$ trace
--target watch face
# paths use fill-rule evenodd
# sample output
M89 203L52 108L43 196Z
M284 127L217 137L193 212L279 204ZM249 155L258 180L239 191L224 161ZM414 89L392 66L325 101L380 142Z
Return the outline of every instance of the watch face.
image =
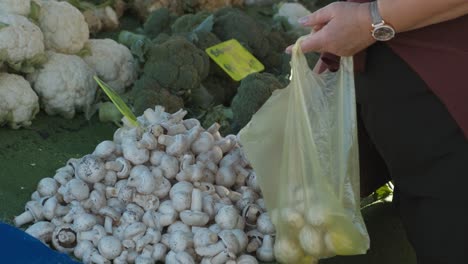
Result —
M395 34L395 32L393 28L387 25L377 26L373 31L372 34L375 39L379 41L385 41L389 40L393 38Z

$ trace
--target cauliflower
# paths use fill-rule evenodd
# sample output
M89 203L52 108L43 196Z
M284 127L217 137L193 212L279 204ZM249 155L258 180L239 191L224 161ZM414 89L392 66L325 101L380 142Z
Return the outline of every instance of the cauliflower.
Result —
M30 0L0 0L0 10L4 11L8 13L19 14L17 15L27 16L30 12L31 5Z
M0 124L8 124L11 128L16 129L22 126L27 126L31 125L31 121L39 111L39 101L38 97L29 84L22 76L5 73L0 73Z
M85 113L88 118L91 112L91 106L94 101L97 88L97 85L93 78L96 72L79 57L75 55L66 55L48 51L48 60L40 70L28 75L28 78L32 84L34 89L41 99L41 106L47 114L52 115L58 114L66 118L73 118L76 112L80 111Z
M170 39L161 44L152 46L149 50L147 56L148 58L144 66L144 71L143 75L152 79L158 83L162 87L170 90L172 94L181 95L186 95L190 94L191 90L199 87L201 82L208 76L210 62L206 53L195 46L183 37L171 37Z
M123 45L118 43L111 39L92 39L88 41L87 46L90 50L91 54L83 57L84 61L95 70L99 78L113 87L114 90L119 93L123 93L127 87L135 81L137 77L137 65L129 49Z
M89 31L88 26L82 13L76 8L67 2L42 1L38 19L39 25L44 35L44 40L46 48L62 53L70 54L74 54L78 52L82 49L89 38Z
M0 61L4 61L16 70L26 69L26 66L34 66L43 62L44 61L39 59L44 56L44 38L40 29L26 18L22 16L14 14L10 14L0 11Z
M283 85L276 79L274 75L267 73L255 73L249 75L241 81L241 84L236 95L232 101L231 106L233 113L234 128L240 129L246 125L250 120L253 114L257 112L260 107L265 103L272 94L274 90L283 88Z

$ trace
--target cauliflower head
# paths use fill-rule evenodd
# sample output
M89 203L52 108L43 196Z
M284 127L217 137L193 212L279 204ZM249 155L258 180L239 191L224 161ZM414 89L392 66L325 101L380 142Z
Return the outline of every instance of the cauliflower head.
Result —
M19 15L7 13L0 11L0 37L0 61L6 61L13 64L22 62L26 60L30 60L44 53L44 37L39 27L32 23L25 17Z
M0 0L0 10L4 11L8 13L19 14L17 15L27 16L30 12L31 4L31 0Z
M91 107L94 101L97 88L97 84L93 78L96 72L79 57L75 55L62 54L49 51L47 52L48 60L41 69L29 75L28 78L33 85L34 89L40 97L41 106L48 115L60 115L66 118L73 118L76 112L84 112L88 118L91 111Z
M210 61L207 54L203 51L199 49L185 38L177 36L173 37L161 44L152 46L148 53L148 58L144 66L144 76L152 79L158 83L161 87L168 89L174 94L179 95L185 95L190 94L190 91L199 87L201 82L208 76Z
M11 128L16 129L22 127L31 125L31 121L39 111L39 101L38 97L29 84L22 76L8 73L0 73L0 125L5 124L9 125Z
M92 54L83 57L84 61L95 70L99 78L100 78L111 86L116 92L123 93L126 87L130 86L137 79L137 64L128 48L111 39L91 39L86 44Z
M38 19L39 25L44 35L45 48L61 53L74 54L82 49L89 38L89 31L88 26L82 13L76 8L67 2L46 1L42 1L40 12Z

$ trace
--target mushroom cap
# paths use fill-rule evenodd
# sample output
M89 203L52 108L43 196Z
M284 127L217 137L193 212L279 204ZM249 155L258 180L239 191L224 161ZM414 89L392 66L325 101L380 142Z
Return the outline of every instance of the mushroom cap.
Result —
M177 221L172 224L168 226L167 232L170 233L177 231L191 232L191 230L189 226L183 222L181 221Z
M173 185L169 193L171 199L173 199L173 196L178 193L181 192L183 192L191 194L193 187L192 183L191 183L187 181L180 181Z
M116 145L113 141L109 140L104 140L106 141L103 141L97 145L93 153L93 155L97 156L101 158L105 158L111 155L116 149Z
M74 178L69 181L66 185L65 189L68 191L68 195L64 193L64 197L69 196L72 200L76 200L80 201L85 199L89 197L90 190L88 185L83 181L79 179Z
M142 235L145 233L146 229L147 228L145 224L141 222L137 222L130 224L126 229L125 227L124 236L125 238L129 239L134 237L138 235Z
M47 177L40 180L37 187L37 190L41 197L44 197L51 196L55 195L58 189L58 184L56 180L52 178L48 177Z
M234 253L235 254L239 253L241 249L240 244L235 234L230 230L222 230L222 231L218 233L219 238L220 238L230 253Z
M265 212L260 215L257 220L257 230L264 234L271 234L275 233L275 228L268 214L268 213Z
M35 221L41 220L43 217L42 206L40 202L38 201L34 201L34 200L26 203L25 208L25 210L30 212L34 218Z
M94 155L86 155L79 161L75 171L75 176L80 179L86 182L91 183L95 183L100 181L105 178L106 172L105 165L103 161L98 157Z
M54 196L52 197L51 197L46 200L45 201L43 205L42 212L45 219L51 220L55 215L55 210L58 204L57 198Z
M240 252L244 252L246 247L247 247L248 242L248 238L246 234L243 230L239 229L233 229L232 232L236 237L239 243L240 248Z
M85 240L81 240L74 249L73 254L74 252L75 257L82 259L85 252L86 252L93 249L94 247L94 246L91 241Z
M102 238L101 238L98 244L98 249L100 254L107 259L111 260L119 256L122 250L122 245L119 239L113 236L106 236Z
M205 226L209 221L209 215L203 212L189 210L185 210L180 213L180 215L181 221L190 226Z
M116 221L119 219L120 215L120 213L114 208L110 206L105 206L99 210L99 214L103 215L103 216L112 218L115 222Z
M80 232L89 230L94 226L96 225L97 221L97 220L96 216L88 213L84 213L77 216L76 217L73 221L73 229Z
M215 217L215 222L223 229L234 229L238 223L238 219L240 216L237 210L234 206L230 205L229 205L221 207Z
M258 264L258 262L256 258L254 256L245 254L238 257L236 264Z
M55 225L50 222L46 221L40 221L35 223L26 229L25 232L34 237L44 242L49 242L52 238L52 234L55 229Z
M184 251L188 248L193 246L193 234L190 232L179 231L175 231L169 235L169 246L172 251L177 252Z

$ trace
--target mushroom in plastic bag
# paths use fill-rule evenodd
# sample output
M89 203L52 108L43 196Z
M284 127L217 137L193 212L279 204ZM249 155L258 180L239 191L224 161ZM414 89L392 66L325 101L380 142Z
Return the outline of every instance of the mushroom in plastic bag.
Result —
M253 117L249 124L240 131L239 135L243 148L257 175L270 217L276 229L275 248L275 256L278 261L284 263L315 263L320 259L337 255L365 254L369 248L370 240L360 211L359 180L359 164L356 119L353 67L352 58L342 58L339 71L317 74L311 70L299 46L300 38L294 47L291 61L292 71L290 84L284 89L277 90Z

